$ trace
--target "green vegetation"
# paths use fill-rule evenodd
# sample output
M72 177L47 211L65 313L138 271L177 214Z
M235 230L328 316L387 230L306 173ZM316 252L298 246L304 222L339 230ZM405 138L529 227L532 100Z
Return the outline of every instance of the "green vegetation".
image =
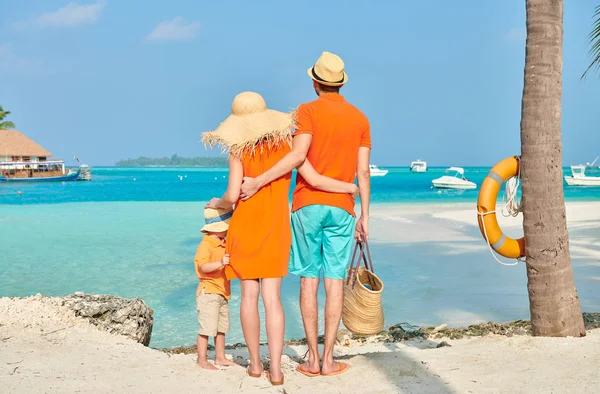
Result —
M593 29L589 35L590 51L589 51L592 61L590 65L583 74L582 78L585 77L590 70L593 69L597 71L600 69L600 5L595 8L594 18Z
M4 110L1 105L0 108L0 130L5 130L14 129L15 127L14 123L13 123L9 121L3 121L4 118L12 112L8 111L4 111Z
M219 157L198 157L192 158L180 157L175 154L170 157L157 158L141 157L134 159L121 160L116 163L116 166L129 167L151 166L184 167L225 167L228 165L227 158Z

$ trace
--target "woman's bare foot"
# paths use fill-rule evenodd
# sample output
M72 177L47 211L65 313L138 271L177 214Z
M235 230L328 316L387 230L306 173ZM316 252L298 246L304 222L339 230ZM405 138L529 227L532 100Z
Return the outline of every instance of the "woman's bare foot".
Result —
M218 366L239 366L238 364L226 358L222 358L221 360L220 358L215 360L215 365Z
M276 385L281 384L282 381L283 383L284 377L284 376L280 369L279 371L275 371L275 374L273 371L269 371L267 378L272 383L270 384Z
M263 372L264 372L264 367L261 363L254 365L250 363L247 368L247 370L248 374L252 377L257 378L261 377Z
M207 361L198 361L197 364L197 366L203 369L210 370L217 370L219 369L212 364Z

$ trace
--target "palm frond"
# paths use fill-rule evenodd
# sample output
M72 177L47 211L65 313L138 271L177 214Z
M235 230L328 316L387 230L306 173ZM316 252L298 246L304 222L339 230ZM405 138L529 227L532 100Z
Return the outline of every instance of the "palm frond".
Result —
M594 18L593 28L592 32L588 36L589 42L591 46L589 52L592 62L583 74L581 78L585 78L588 72L593 69L597 71L600 70L600 6L596 6L593 18Z
M0 123L0 130L6 130L15 129L15 127L14 123L10 122L11 121L8 121Z
M0 120L4 120L3 119L12 112L9 111L4 111L3 107L1 105L0 108Z

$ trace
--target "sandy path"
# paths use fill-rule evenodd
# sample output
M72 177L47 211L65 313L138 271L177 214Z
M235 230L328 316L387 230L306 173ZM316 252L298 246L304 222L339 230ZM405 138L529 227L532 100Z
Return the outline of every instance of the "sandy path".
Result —
M398 344L372 344L349 348L340 348L339 355L353 364L352 372L341 376L328 378L308 378L292 372L297 363L285 356L286 384L283 388L271 387L265 379L251 379L245 375L243 368L231 368L224 371L210 372L197 369L193 356L177 355L171 356L122 338L99 331L60 308L54 300L31 297L26 299L0 298L0 386L5 393L43 392L52 393L105 393L128 392L163 393L171 392L186 393L210 392L217 393L247 392L252 393L284 392L289 393L437 393L444 392L473 393L492 392L496 393L545 392L575 393L599 392L600 385L600 330L591 331L584 339L565 338L493 337L454 341L452 347L424 349L433 345L427 341ZM302 347L286 348L286 354L299 355L305 353Z

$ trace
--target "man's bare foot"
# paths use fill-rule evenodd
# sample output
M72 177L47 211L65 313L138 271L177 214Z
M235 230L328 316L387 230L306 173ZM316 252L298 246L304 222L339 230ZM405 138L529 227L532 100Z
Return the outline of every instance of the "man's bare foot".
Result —
M226 358L220 359L220 358L215 360L215 365L218 366L239 366L238 364Z
M198 361L197 364L197 366L203 369L210 370L217 370L219 369L212 364L207 361Z
M338 375L342 374L346 372L350 369L350 365L346 363L333 361L329 363L324 363L321 372L321 376L331 376Z
M310 377L319 376L321 373L320 367L318 362L314 362L308 361L302 364L298 365L297 370L299 372L306 376Z

